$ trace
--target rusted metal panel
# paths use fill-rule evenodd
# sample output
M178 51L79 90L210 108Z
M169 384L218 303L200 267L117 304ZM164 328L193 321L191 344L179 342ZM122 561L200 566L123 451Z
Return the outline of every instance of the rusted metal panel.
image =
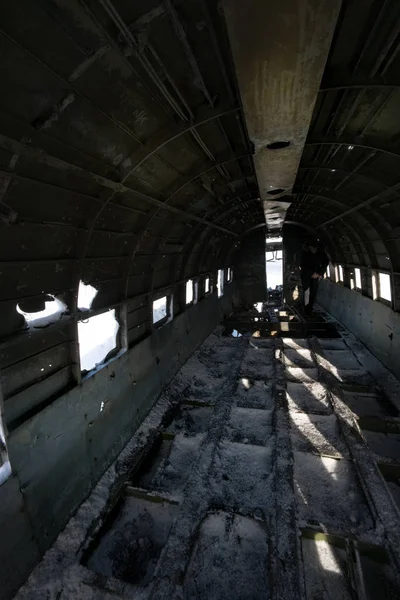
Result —
M9 429L13 429L33 414L40 411L47 405L61 396L73 385L72 370L72 366L65 366L46 378L38 381L24 390L10 397L5 401L4 412L4 419Z
M10 366L1 369L1 382L3 394L5 399L22 391L37 381L42 381L70 363L69 343L63 343L49 349Z
M276 197L291 193L312 115L313 110L340 8L341 0L290 0L282 4L255 0L251 2L231 0L223 0L230 38L249 135L254 145L256 170L262 200L267 214L269 207L269 194L274 190L281 190ZM291 146L276 150L267 149L267 145L277 141L289 141ZM281 208L281 225L287 205Z

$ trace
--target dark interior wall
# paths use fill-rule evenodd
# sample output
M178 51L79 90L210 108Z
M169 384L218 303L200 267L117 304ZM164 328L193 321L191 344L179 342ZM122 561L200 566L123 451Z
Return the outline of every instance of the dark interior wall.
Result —
M317 302L338 320L342 323L364 343L376 357L380 359L386 367L392 371L396 377L400 378L400 314L387 305L340 284L334 283L326 279L320 282L318 291Z
M171 321L151 334L129 351L111 361L100 370L24 422L8 435L8 450L13 474L0 488L0 528L2 532L0 546L1 577L0 586L2 599L9 598L24 580L40 556L49 546L71 515L129 439L152 407L162 389L205 338L231 309L235 286L234 282L225 284L224 295L219 300L216 291L188 308Z
M235 276L239 294L243 302L247 304L253 304L266 299L266 261L265 254L266 250L265 235L265 228L261 228L250 233L243 238L240 249L235 256Z
M264 221L252 156L219 3L201 0L165 2L156 7L151 0L137 2L77 0L18 0L0 3L0 82L0 353L1 407L13 476L0 487L3 535L0 551L7 580L1 590L14 589L127 439L170 377L220 320L220 306L229 311L234 284L226 284L225 295L219 301L215 292L204 299L204 283L207 276L215 291L217 269L235 268L234 251L242 232ZM115 310L121 327L116 344L119 357L86 379L80 368L78 323L110 309ZM17 306L30 313L39 311L50 294L66 304L61 320L41 330L29 329ZM173 320L160 329L152 324L152 301L164 295L173 295ZM98 291L90 310L78 307L79 281L93 285ZM187 308L184 287L189 278L198 283L200 302Z
M399 83L400 65L399 40L400 3L396 0L382 2L375 0L343 0L340 16L325 69L306 142L290 199L292 203L287 214L287 220L294 221L311 229L324 241L334 262L346 268L358 267L364 272L384 270L392 274L394 309L398 310L400 297L396 274L400 272L400 193L399 176L400 170L399 121L400 92ZM370 285L370 277L363 289Z

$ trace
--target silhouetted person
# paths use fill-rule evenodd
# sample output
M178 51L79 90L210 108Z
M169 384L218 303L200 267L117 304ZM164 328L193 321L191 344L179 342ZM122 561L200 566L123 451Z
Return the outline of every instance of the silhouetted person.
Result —
M311 315L316 297L318 286L318 282L323 276L329 261L328 257L322 247L315 241L303 244L303 252L301 262L301 276L303 291L304 310L307 315Z

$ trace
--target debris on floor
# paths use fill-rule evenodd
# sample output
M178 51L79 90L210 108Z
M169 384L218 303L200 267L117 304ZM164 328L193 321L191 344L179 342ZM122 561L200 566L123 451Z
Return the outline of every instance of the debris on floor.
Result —
M219 327L190 358L171 383L120 457L104 476L17 595L18 600L134 599L209 600L267 600L284 596L288 600L393 600L400 597L399 573L400 524L389 533L385 526L398 518L396 503L400 503L400 442L397 410L339 333L332 337L332 323L325 330L323 316L318 316L319 337L277 336L257 328L257 337L240 326L241 337L225 336ZM393 512L381 515L383 504Z

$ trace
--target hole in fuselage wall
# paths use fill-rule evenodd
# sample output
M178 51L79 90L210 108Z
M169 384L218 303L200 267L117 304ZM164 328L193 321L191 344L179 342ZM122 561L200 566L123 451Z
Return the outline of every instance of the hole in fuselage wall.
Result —
M16 305L17 312L23 316L29 327L38 328L42 328L47 326L60 320L62 316L67 310L67 306L60 300L52 295L46 294L33 301L22 301Z
M270 190L266 193L269 195L274 196L279 194L284 193L285 190L282 188L276 188L271 190Z
M290 141L277 140L277 141L267 144L267 149L274 150L282 149L287 147L290 146Z

